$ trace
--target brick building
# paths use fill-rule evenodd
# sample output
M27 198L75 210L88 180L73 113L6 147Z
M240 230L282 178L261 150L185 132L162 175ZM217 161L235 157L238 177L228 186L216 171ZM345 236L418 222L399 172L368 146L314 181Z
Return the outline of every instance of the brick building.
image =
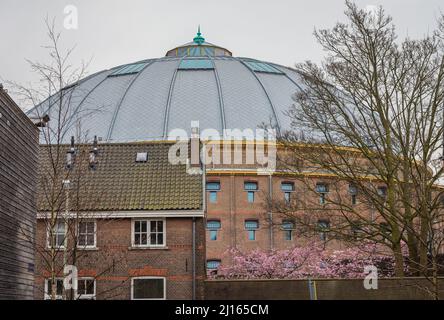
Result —
M156 184L142 183L135 177L127 183L125 179L117 179L112 176L124 169L126 174L136 174L144 165L134 163L135 155L142 146L165 146L162 155L167 156L165 141L175 141L179 137L189 139L198 121L202 137L220 141L234 136L237 141L250 140L266 123L280 132L292 129L290 119L286 113L293 104L293 95L301 90L301 75L292 68L255 59L235 57L231 51L219 46L206 42L200 31L193 41L169 50L164 57L144 60L115 67L95 73L63 89L64 96L69 96L69 117L66 122L72 124L83 114L89 115L81 123L84 130L97 137L104 156L128 148L132 149L127 155L130 162L104 158L90 175L95 176L103 170L103 181L94 180L90 192L96 195L105 194L84 210L99 214L105 212L105 216L95 216L96 222L91 228L97 231L97 246L86 252L85 265L80 271L84 277L97 277L95 298L105 298L106 287L122 281L122 291L116 298L131 299L131 279L136 275L166 278L167 298L191 298L193 294L180 290L190 285L190 239L193 216L197 219L196 229L197 247L196 271L199 277L205 275L204 265L210 271L217 269L228 249L236 247L243 250L289 248L302 241L296 236L300 230L289 220L266 208L267 198L286 200L303 197L319 203L328 191L328 177L312 176L312 182L320 189L318 193L307 192L299 180L279 169L270 176L259 172L256 165L226 165L206 166L203 175L188 177L186 166L170 166L166 158L153 157L149 152L147 164L160 167L146 168L158 173ZM167 246L171 250L134 250L131 242L135 239L134 228L143 229L143 225L134 225L139 213L144 218L165 218ZM47 115L53 120L58 113L55 95L30 112L30 116ZM130 257L128 265L115 266L111 258L97 258L101 253L106 254L117 248L122 251L118 254ZM193 206L177 206L187 198L180 193L163 196L173 186L179 190L192 192ZM97 268L96 260L112 262L112 275L102 276ZM76 125L65 131L63 143L69 144L69 137L76 135ZM43 297L45 274L37 278L41 289L38 297ZM39 222L40 243L44 243L45 227ZM168 176L169 170L183 170L176 176ZM345 195L349 198L349 185L342 185ZM329 221L320 219L319 224L327 228ZM117 243L104 250L106 242ZM178 255L178 248L183 248L184 256ZM325 233L321 232L315 237L326 237ZM52 120L49 125L56 127L57 123ZM160 200L160 206L152 206ZM189 184L189 178L196 184ZM99 108L100 112L90 112ZM111 242L110 237L118 238Z
M52 278L51 267L55 268L56 298L63 298L67 293L63 289L63 270L66 265L75 265L78 271L78 289L76 299L202 299L202 283L205 273L204 259L205 259L202 186L202 174L188 174L186 165L171 165L167 159L171 143L153 143L121 144L99 144L96 148L87 145L75 146L75 160L69 157L70 167L66 166L65 154L70 155L70 145L61 146L62 160L60 173L64 174L64 185L54 193L62 195L54 204L49 201L48 190L54 187L44 176L49 175L52 161L49 150L55 146L41 146L39 190L39 218L37 226L36 288L35 295L36 299L51 298ZM90 151L95 154L94 161L89 156ZM51 225L51 218L58 221ZM65 186L68 178L70 187ZM80 159L85 156L85 163Z
M0 299L32 299L33 295L34 251L34 239L35 235L36 213L35 194L37 179L36 173L38 156L38 130L6 92L0 84Z

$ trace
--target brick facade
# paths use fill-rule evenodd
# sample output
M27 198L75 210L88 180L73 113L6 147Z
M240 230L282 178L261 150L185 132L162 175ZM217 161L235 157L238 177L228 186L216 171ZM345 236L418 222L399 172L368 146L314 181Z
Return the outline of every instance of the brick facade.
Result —
M307 188L306 184L299 179L281 175L271 175L272 192L270 196L270 176L262 176L255 174L212 174L210 170L207 175L207 182L220 182L221 189L218 193L216 203L211 203L209 194L207 190L207 220L220 220L221 228L218 232L218 238L215 242L210 239L210 232L207 228L207 260L218 260L229 263L230 256L226 251L231 248L236 248L244 252L256 249L267 250L273 249L278 250L290 249L296 245L302 245L310 238L300 236L303 232L298 225L293 232L293 239L287 241L282 225L283 221L288 220L286 216L273 212L272 225L267 205L268 198L274 201L284 201L284 193L281 188L282 182L293 182L296 190L291 194L291 201L315 205L319 204L319 196ZM245 220L259 220L259 228L256 233L256 240L252 241L248 239L248 233L245 227ZM247 192L244 188L244 182L257 182L259 189L256 193L254 203L248 203ZM342 196L350 198L347 184L334 181L337 188L341 190ZM321 182L334 183L321 177L311 179L314 184ZM319 218L331 219L330 213L320 211L318 214ZM344 245L337 241L330 241L329 247L340 248ZM311 235L318 238L320 234Z
M166 218L166 249L142 249L132 248L131 241L131 225L132 219L97 219L97 249L79 250L77 254L78 258L76 265L79 272L79 278L88 277L96 279L96 299L101 300L109 299L124 300L131 300L131 279L137 277L159 277L166 278L166 299L192 299L192 218ZM199 300L203 298L204 263L205 251L203 218L198 218L196 224L197 262L197 286L196 295ZM45 249L37 253L37 262L35 299L44 299L44 279L50 276L44 259L49 255L49 250ZM37 227L37 240L40 245L46 243L46 226L44 220L39 220ZM68 240L68 256L72 257L72 251ZM63 257L63 252L61 250L58 257L61 263ZM68 263L72 261L70 257Z

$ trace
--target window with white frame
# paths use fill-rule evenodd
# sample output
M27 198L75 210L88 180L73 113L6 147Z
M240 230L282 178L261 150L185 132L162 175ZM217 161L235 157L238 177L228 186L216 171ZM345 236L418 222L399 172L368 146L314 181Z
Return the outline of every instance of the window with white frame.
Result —
M64 283L63 279L58 278L54 280L55 288L55 299L60 300L64 299L63 298L63 293ZM44 296L45 300L51 300L52 298L52 288L53 288L52 284L53 284L51 279L46 279L45 282L44 292L45 292Z
M96 283L94 279L92 278L79 278L78 281L78 286L77 293L78 299L85 300L94 300L96 295Z
M78 233L77 246L81 248L95 248L96 246L96 221L92 220L88 220L90 221L80 221L78 224Z
M133 220L133 246L138 247L164 247L166 242L165 238L165 220Z
M132 278L131 283L131 300L166 300L166 278L148 277L140 277L138 278Z
M66 239L67 229L66 222L58 219L52 228L49 224L48 226L47 235L47 247L50 248L64 248L66 244Z

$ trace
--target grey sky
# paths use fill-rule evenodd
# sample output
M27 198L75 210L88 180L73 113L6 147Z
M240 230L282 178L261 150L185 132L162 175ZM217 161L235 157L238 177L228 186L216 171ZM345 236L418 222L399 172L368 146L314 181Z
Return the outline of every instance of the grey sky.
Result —
M92 73L110 67L143 59L164 56L167 50L192 40L196 32L197 25L201 23L203 34L207 41L228 48L234 55L255 58L290 66L308 59L319 62L323 55L312 34L315 26L319 28L329 28L337 21L343 19L344 4L343 0L188 0L69 0L0 0L0 23L2 38L0 45L0 79L17 81L23 83L36 80L24 58L45 62L48 58L41 46L47 42L44 23L45 16L57 17L58 29L63 31L63 43L66 48L77 45L73 58L74 63L84 59L93 59L88 72ZM359 6L382 5L393 18L401 36L420 37L436 27L436 19L444 9L443 0L356 0ZM79 11L79 30L63 30L64 7L69 4L77 6Z

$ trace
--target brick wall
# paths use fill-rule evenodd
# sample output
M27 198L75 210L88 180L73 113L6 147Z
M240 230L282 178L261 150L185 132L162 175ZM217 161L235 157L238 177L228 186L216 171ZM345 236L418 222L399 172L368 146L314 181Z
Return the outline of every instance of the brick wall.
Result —
M292 240L286 240L282 226L282 221L289 218L273 212L273 221L272 234L270 230L270 221L266 206L267 196L269 192L269 177L254 175L214 175L210 173L207 177L207 182L216 181L220 182L221 189L218 193L218 203L211 203L207 191L207 214L208 220L221 220L221 227L217 241L211 241L209 232L207 229L207 260L220 260L224 263L229 263L230 257L226 254L228 249L236 247L242 251L250 251L256 249L268 250L272 248L279 250L288 249L298 245L302 245L309 240L305 237L300 237L305 231L301 230L300 226L296 226ZM281 189L282 182L294 182L296 191L292 195L292 200L317 205L319 204L319 197L302 182L296 179L283 176L272 176L272 198L276 201L283 201L285 195ZM248 241L248 235L245 229L245 221L250 219L259 220L259 229L256 233L256 241ZM248 203L247 193L244 189L245 181L254 181L258 183L259 190L256 194L254 204ZM344 197L348 197L348 184L335 182ZM319 218L332 219L331 211L327 212L319 211ZM328 245L337 249L343 247L343 243L332 241ZM323 182L327 180L320 178L312 178L313 186L318 182ZM312 237L320 237L313 232Z
M379 279L377 290L366 290L361 279L344 280L346 279L315 280L316 291L318 300L407 300L434 299L427 290L432 289L430 282L424 279L416 278L407 278L405 279ZM257 281L253 280L237 281L220 281L205 281L205 296L206 300L310 300L310 292L308 280L269 280ZM440 299L444 298L444 279L439 279L440 295Z

